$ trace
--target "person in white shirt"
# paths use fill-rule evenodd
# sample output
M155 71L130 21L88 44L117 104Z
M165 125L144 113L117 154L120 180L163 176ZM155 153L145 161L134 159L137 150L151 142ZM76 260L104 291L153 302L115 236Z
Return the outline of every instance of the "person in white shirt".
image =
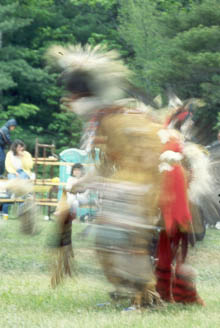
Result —
M23 141L18 139L16 139L11 145L10 149L7 153L5 161L5 167L8 174L8 179L10 180L15 179L17 178L26 180L31 179L33 175L31 171L33 167L33 160L31 154L25 150L25 145ZM6 220L8 219L8 215L9 203L4 203L2 207L3 214L3 218ZM13 196L9 193L8 196L9 198Z

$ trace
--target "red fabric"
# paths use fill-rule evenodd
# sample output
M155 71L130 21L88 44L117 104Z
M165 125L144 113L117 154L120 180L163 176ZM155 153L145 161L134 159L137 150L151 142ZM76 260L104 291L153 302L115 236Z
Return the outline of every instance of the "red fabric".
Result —
M165 231L160 232L160 237L157 250L157 254L158 260L155 273L157 278L157 283L156 288L162 299L166 301L171 301L172 296L171 293L171 265L173 258L171 250L171 246L170 241Z
M165 171L164 173L162 190L160 200L160 206L164 221L166 230L169 235L173 235L178 229L178 227L182 227L186 232L188 229L189 223L191 220L191 214L190 214L188 202L186 190L186 183L183 168L178 164L174 164L172 171Z
M175 152L177 152L182 153L183 149L183 147L181 143L177 138L171 137L169 141L167 142L166 143L163 150L164 152L168 150Z
M175 275L175 279L174 279L172 288L173 296L175 302L189 303L193 303L197 302L198 299L198 295L196 289L195 284L193 280L193 276L189 272L185 272L184 267L185 266L180 263L179 262L176 266Z
M189 113L188 111L183 111L185 112L182 112L179 114L177 116L178 121L183 121Z
M169 127L168 126L172 121L173 120L177 119L179 121L183 121L187 116L188 114L189 116L189 111L185 111L181 112L178 114L177 115L175 114L168 118L166 122L165 123L165 127Z
M165 231L160 232L160 237L157 252L158 260L156 268L155 274L157 278L157 283L156 288L162 299L168 302L196 303L204 305L203 301L199 297L197 293L193 278L190 274L190 272L185 271L182 265L184 262L187 254L188 244L187 234L179 231L176 233L174 237L169 237ZM175 259L176 261L176 269L172 271L171 266ZM178 253L178 248L182 249L180 253Z
M177 163L172 165L172 171L163 171L163 179L160 200L160 207L163 217L165 224L166 231L170 235L175 234L179 227L181 227L185 230L187 230L191 219L191 215L189 209L188 199L187 194L187 185L184 170L180 164ZM172 137L165 145L163 151L172 151L176 153L182 153L182 145L180 141L176 138Z
M180 302L187 303L198 302L198 295L189 273L179 270L184 262L187 255L188 245L188 241L187 232L190 225L191 217L187 193L187 182L185 176L184 170L180 163L176 162L173 164L171 161L172 171L163 171L163 178L160 199L160 207L165 225L165 231L161 232L157 251L158 261L156 266L157 290L163 300L171 302ZM177 138L172 138L165 144L164 151L170 150L176 153L182 153L182 146L180 142ZM175 259L176 265L177 263L175 273L172 269L172 265ZM179 248L181 252L178 252Z

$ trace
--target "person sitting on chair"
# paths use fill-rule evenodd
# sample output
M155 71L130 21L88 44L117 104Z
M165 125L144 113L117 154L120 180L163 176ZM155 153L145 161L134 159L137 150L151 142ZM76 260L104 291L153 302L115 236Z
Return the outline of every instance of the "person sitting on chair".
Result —
M33 166L33 160L31 155L29 152L25 151L25 146L24 142L18 139L12 143L10 150L7 154L5 163L6 169L8 173L8 179L20 178L21 179L30 179L32 174L31 170Z
M30 179L32 174L31 170L33 166L33 162L31 154L29 152L25 151L25 146L24 142L18 139L11 144L10 151L9 150L6 156L5 165L6 170L8 173L8 178L9 180L18 178L23 179ZM3 214L3 218L6 220L8 219L8 215L9 203L4 203L2 207ZM10 193L8 197L11 197Z

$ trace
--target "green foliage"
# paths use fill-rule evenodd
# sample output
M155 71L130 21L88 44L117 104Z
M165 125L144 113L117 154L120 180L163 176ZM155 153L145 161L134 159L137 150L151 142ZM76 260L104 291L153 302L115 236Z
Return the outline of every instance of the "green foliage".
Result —
M72 3L76 5L88 4L90 6L94 6L101 5L101 6L106 8L111 9L113 5L117 3L117 0L71 0Z
M117 49L130 67L137 74L132 82L156 95L164 92L168 84L172 86L178 95L183 98L191 97L204 98L206 104L206 110L202 109L197 114L203 117L211 119L211 126L215 125L219 104L219 86L220 46L218 41L220 36L220 8L217 0L154 0L20 0L2 0L0 7L0 108L2 112L1 123L13 116L17 118L19 125L16 134L32 147L28 150L33 151L36 137L40 138L42 143L56 142L57 153L65 148L78 146L82 124L75 115L67 114L61 110L59 100L63 93L62 89L57 85L58 74L50 71L45 65L44 55L47 48L52 44L74 44L78 43L103 44L109 49Z
M36 106L32 104L27 104L21 103L17 106L8 106L7 117L8 120L11 116L18 117L20 117L26 119L31 116L34 116L40 109Z
M57 143L60 150L61 151L67 148L75 148L77 147L79 143L82 126L82 122L78 119L74 113L70 113L61 111L52 114L52 118L51 122L48 127L49 132L50 130L50 135L53 136L54 140L57 138Z
M13 77L11 71L13 67L16 67L16 63L14 60L16 57L15 52L15 48L11 49L7 44L10 37L13 33L17 33L23 27L30 24L30 19L25 19L20 16L19 7L17 2L13 3L10 1L4 1L6 5L0 5L0 90L7 90L15 86L16 86L16 82Z
M117 1L102 1L40 0L4 0L0 7L0 45L2 34L2 47L0 46L0 101L2 112L2 122L12 116L17 118L19 125L14 134L28 143L29 150L33 152L36 136L43 143L55 142L57 153L68 147L78 147L82 125L75 115L61 112L59 100L63 92L57 84L58 73L53 73L45 66L44 55L48 46L55 43L60 44L73 44L80 43L84 44L88 42L92 44L102 43L111 48L117 48L126 56L124 49L124 43L117 32Z
M165 91L169 84L179 96L184 99L191 97L203 98L206 104L206 108L197 113L205 121L209 120L210 126L215 126L220 104L219 92L220 90L219 78L220 62L220 46L219 42L220 32L220 8L218 0L186 1L177 2L169 0L167 1L135 0L121 0L121 21L120 33L130 45L133 49L135 55L133 67L136 71L138 75L138 83L156 95Z

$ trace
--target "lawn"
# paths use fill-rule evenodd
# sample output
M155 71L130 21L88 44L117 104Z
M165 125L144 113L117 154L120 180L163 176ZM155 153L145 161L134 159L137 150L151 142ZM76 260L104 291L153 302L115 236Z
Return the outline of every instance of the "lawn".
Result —
M206 307L195 306L173 305L169 304L159 309L146 309L142 311L123 311L128 305L125 301L118 304L112 303L107 293L114 289L104 278L92 251L87 249L85 241L75 242L76 252L76 277L68 279L54 291L50 286L49 260L50 256L46 247L47 237L53 226L53 222L40 220L41 233L32 237L22 235L19 231L19 224L17 220L10 219L6 221L0 220L0 239L1 243L0 260L0 327L9 328L34 328L38 327L47 328L63 328L100 328L116 327L159 328L198 328L220 328L220 231L211 229L207 233L205 240L197 244L196 248L190 250L190 261L198 272L197 284L199 293L206 303ZM85 225L76 222L73 227L73 238Z

